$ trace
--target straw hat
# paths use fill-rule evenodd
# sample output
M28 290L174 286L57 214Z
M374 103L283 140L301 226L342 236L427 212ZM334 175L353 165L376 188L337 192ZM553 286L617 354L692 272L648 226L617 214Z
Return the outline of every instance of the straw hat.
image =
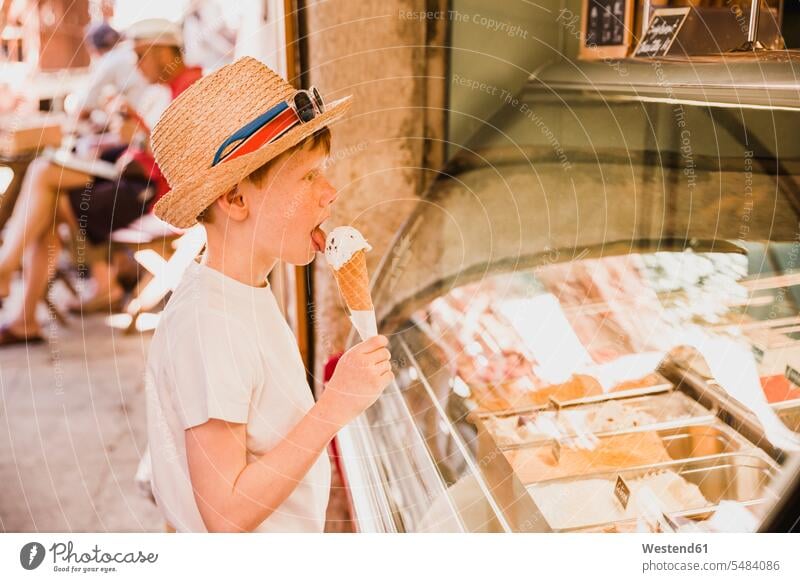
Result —
M221 144L238 129L280 102L292 96L295 90L289 83L256 59L245 57L197 81L180 95L166 110L152 131L151 143L159 168L173 189L155 204L154 212L157 216L179 228L188 228L196 223L196 217L219 197L261 166L344 114L352 103L349 96L326 105L325 112L308 122L297 125L275 141L240 157L212 166L214 155Z

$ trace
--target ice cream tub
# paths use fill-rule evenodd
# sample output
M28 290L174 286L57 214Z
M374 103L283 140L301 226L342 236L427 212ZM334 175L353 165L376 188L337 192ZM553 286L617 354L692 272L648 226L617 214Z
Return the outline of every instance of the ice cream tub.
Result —
M744 453L733 453L695 459L676 461L649 467L641 467L587 476L568 478L529 485L527 489L536 507L534 515L542 515L552 531L572 532L594 528L607 531L612 524L634 520L641 515L641 499L655 499L659 510L669 516L691 516L695 519L703 519L713 514L722 501L730 501L746 504L756 504L775 496L768 486L777 473L777 466L760 449ZM616 484L621 479L630 490L631 496L625 505L615 493Z
M526 484L581 475L586 475L641 466L646 466L686 459L752 451L757 448L719 420L713 419L707 422L667 426L654 430L650 429L594 435L590 438L564 440L557 444L552 441L543 442L535 445L522 445L501 449L517 479Z
M645 427L656 428L691 422L708 422L714 418L714 414L706 408L680 391L675 390L659 394L608 400L603 402L564 407L559 411L547 409L524 413L482 414L473 414L473 421L477 428L479 441L485 441L478 448L489 448L495 444L501 447L536 443L554 438L568 438L580 433L591 433L598 434L639 429Z

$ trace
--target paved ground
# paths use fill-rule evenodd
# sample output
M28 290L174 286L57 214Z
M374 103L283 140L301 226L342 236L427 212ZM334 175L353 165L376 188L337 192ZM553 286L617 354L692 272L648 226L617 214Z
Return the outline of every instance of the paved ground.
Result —
M49 343L37 346L0 349L0 480L3 484L3 494L0 498L0 529L6 531L158 531L162 526L156 507L139 495L133 478L146 440L143 386L143 365L150 334L126 335L105 325L102 315L83 319L73 318L67 328L48 323Z
M38 346L1 349L0 355L0 531L160 531L163 524L156 507L139 494L134 476L146 439L143 377L144 361L150 337L149 333L128 336L106 325L102 315L82 319L73 318L67 328L48 322L49 342ZM342 490L334 486L329 513L328 531L350 531L351 527L347 517L347 507ZM6 315L0 311L0 322Z

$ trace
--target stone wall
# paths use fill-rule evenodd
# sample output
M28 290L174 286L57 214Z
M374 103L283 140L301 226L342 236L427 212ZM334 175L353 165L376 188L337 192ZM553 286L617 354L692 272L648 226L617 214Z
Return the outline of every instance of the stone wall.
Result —
M445 23L436 19L408 18L409 14L430 10L431 3L418 0L366 0L358 1L331 0L323 2L308 1L305 10L308 59L308 82L320 88L328 101L353 94L354 104L347 118L333 125L333 149L327 175L340 192L332 220L332 225L351 224L363 232L375 249L369 256L369 267L374 270L396 231L402 224L441 162L441 142L444 130L444 50L440 49ZM315 377L321 379L320 370L329 356L344 349L350 326L333 278L324 260L317 260L314 268L315 288L313 312L316 339Z

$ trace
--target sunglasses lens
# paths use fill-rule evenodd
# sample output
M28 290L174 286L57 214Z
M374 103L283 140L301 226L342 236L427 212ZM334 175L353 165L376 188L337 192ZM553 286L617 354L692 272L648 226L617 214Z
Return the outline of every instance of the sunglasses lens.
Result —
M325 111L324 103L322 98L318 90L314 86L310 90L318 109L321 113Z
M306 93L298 92L294 98L294 102L299 118L300 116L301 121L305 123L310 121L314 118L315 114L312 102Z

